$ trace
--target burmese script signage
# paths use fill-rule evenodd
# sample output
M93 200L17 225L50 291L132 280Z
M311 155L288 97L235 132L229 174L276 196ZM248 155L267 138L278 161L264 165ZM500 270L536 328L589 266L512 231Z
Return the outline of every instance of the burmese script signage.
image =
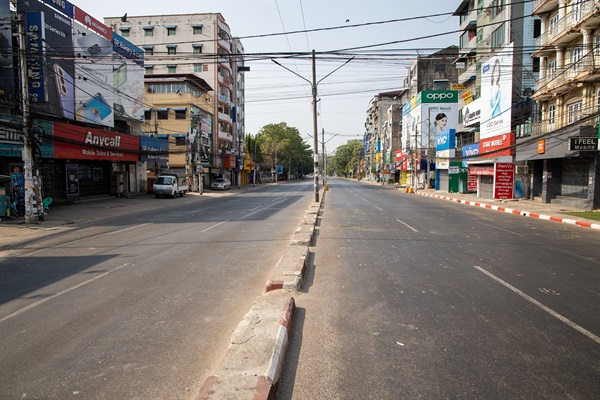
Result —
M496 163L494 170L494 199L513 199L514 174L514 163Z

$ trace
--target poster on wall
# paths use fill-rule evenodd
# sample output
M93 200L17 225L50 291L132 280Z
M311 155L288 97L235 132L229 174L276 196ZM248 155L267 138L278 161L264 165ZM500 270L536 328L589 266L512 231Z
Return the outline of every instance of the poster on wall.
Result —
M514 163L494 163L494 182L493 187L494 199L498 199L507 200L513 198L514 172Z
M511 131L511 120L513 60L513 42L483 65L481 71L481 106L480 137L483 139L507 133Z
M6 1L7 2L0 2L0 102L12 102L17 100L15 88L13 69L12 25L11 24L10 2Z

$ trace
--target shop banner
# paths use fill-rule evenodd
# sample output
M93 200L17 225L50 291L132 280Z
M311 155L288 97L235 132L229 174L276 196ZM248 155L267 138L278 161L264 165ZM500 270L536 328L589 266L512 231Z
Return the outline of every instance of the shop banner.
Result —
M140 137L122 133L111 132L93 128L85 128L67 124L55 123L54 128L55 146L54 150L55 158L68 159L84 159L118 161L138 161L139 157L140 141Z
M514 156L515 152L515 137L516 137L514 133L505 134L484 139L480 140L479 145L479 154L481 155L488 154L493 157L506 156Z
M140 144L141 148L140 161L155 162L164 163L168 163L169 159L169 151L168 140L161 139L149 137L140 137Z
M463 167L467 167L467 163L470 159L475 158L479 155L479 143L473 143L475 144L466 145L462 147L462 153L463 159L462 163Z
M494 166L494 186L493 184L494 199L501 199L505 200L513 198L514 176L514 163L495 163Z

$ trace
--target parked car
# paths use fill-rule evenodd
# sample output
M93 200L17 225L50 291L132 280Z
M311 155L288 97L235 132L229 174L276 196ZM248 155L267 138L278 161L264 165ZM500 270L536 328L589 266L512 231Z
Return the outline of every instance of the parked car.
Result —
M161 174L156 180L153 185L153 192L157 198L162 195L166 197L168 196L173 198L178 194L181 198L189 191L189 187L186 175L185 176L173 174Z
M218 189L222 190L226 190L231 188L231 182L227 179L221 178L219 178L212 182L210 188L214 190Z

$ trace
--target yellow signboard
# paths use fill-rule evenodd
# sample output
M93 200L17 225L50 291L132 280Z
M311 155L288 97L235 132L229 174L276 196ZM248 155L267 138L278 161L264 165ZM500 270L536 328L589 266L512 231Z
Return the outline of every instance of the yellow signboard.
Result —
M462 84L452 84L451 87L452 90L464 90L466 89L466 85Z

